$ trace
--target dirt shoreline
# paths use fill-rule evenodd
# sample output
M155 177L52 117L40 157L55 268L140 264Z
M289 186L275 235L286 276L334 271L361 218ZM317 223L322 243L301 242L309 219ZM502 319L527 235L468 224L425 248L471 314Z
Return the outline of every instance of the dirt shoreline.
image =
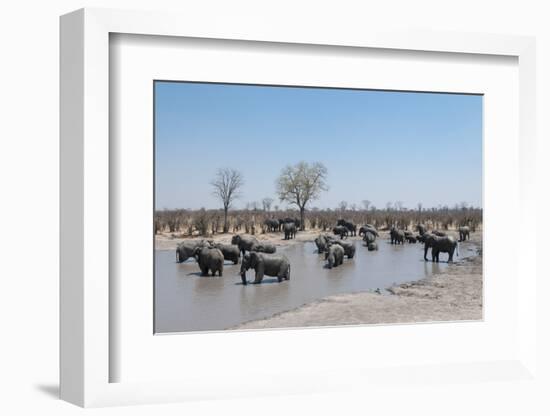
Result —
M247 322L228 329L254 329L323 326L425 322L469 320L482 320L482 266L481 233L477 233L471 240L463 244L464 248L473 247L478 254L450 265L445 272L418 281L396 285L386 289L390 294L379 294L371 292L363 292L335 295L324 298L289 311L278 313L269 318Z

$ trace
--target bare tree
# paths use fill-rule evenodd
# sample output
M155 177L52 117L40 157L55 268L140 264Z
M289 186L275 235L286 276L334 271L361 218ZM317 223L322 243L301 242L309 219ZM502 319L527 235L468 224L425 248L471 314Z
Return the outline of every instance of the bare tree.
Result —
M346 211L348 205L347 201L341 201L339 204L339 208L342 212Z
M227 218L228 210L234 200L239 197L239 189L243 186L244 182L242 175L239 171L229 168L219 168L214 179L211 183L214 189L213 194L219 198L223 205L224 213L224 221L223 232L228 233L228 225Z
M272 199L274 198L265 197L267 198L262 199L262 203L264 211L270 212L271 206L274 200Z
M402 211L403 209L403 202L401 201L396 201L395 204L395 209L398 211Z
M371 203L371 201L369 200L362 200L362 204L363 204L365 210L368 211L369 207Z
M279 199L295 205L299 208L301 222L300 227L301 231L305 229L304 224L305 208L310 201L317 199L322 191L329 190L326 183L327 169L323 164L318 162L311 164L302 161L293 166L288 166L284 168L276 182L276 186Z

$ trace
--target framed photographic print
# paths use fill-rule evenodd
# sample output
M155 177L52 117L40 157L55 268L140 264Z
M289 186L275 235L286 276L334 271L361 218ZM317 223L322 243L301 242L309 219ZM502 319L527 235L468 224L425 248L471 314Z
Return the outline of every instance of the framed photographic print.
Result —
M530 288L537 280L529 244L535 229L529 212L533 190L528 185L534 166L532 118L534 106L534 42L530 38L468 34L385 33L374 30L358 34L287 30L271 25L232 32L232 25L205 25L186 16L86 9L61 17L61 241L61 396L81 406L94 406L325 391L397 381L404 384L434 379L445 380L526 380L534 367L536 309ZM507 226L510 218L519 218L523 232L510 250Z

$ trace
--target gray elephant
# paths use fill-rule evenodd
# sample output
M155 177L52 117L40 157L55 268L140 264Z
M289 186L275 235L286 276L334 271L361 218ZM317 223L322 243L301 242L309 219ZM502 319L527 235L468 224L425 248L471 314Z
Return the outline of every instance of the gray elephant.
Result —
M180 263L184 262L189 258L194 257L194 252L197 247L206 247L211 246L209 242L205 240L189 240L181 243L177 245L176 252L176 262Z
M247 285L246 272L251 268L255 270L255 279L252 283L257 284L262 282L264 275L277 277L277 278L280 283L283 279L290 280L290 263L287 257L281 254L274 254L260 253L252 251L244 256L241 265L241 278L243 285Z
M390 231L390 236L391 244L404 244L405 240L405 234L403 230L399 230L394 227L392 227Z
M339 235L341 239L348 237L349 233L349 231L347 227L340 225L338 225L333 228L333 234L338 235Z
M236 245L237 245L243 256L247 250L249 252L254 244L258 244L258 240L254 237L247 235L234 235L231 240L231 244Z
M318 251L318 253L323 253L327 250L328 246L328 241L325 235L321 234L317 237L316 237L314 241L317 247Z
M253 244L250 251L266 253L270 253L271 254L276 252L276 246L272 244L262 243L258 242L260 243Z
M417 241L423 243L425 243L426 239L430 236L431 236L435 235L430 232L426 231L425 233L421 235L419 234L417 237Z
M447 236L447 233L446 233L442 231L437 230L433 230L432 233L433 234L437 236L442 237Z
M284 238L286 240L295 238L296 232L296 226L294 222L286 222L283 224Z
M230 245L218 243L217 244L213 244L213 246L221 251L225 260L231 261L235 264L239 263L240 256L240 252L239 248L233 245Z
M424 235L427 231L427 227L423 224L420 223L416 225L416 229L421 236Z
M370 232L373 234L377 237L379 236L379 234L377 230L374 226L370 224L366 224L366 225L360 227L358 236L363 236L366 232Z
M470 237L470 228L467 226L462 226L458 228L459 234L459 242L462 242L466 240L467 238L469 241Z
M458 256L459 254L458 243L453 236L438 236L434 234L425 234L426 236L424 243L424 260L428 262L427 256L427 252L430 247L432 251L432 262L439 262L439 253L443 252L448 254L448 262L452 262L455 250L456 250Z
M408 236L407 234L405 238L407 242L413 244L417 242L417 238L414 235L410 234Z
M327 262L327 268L331 269L343 263L344 255L345 253L343 247L338 244L332 244L328 249L325 254L325 259Z
M213 247L197 247L195 250L194 256L196 259L198 264L201 271L201 276L208 276L209 270L214 277L217 271L220 277L223 275L224 257L222 252L218 249Z
M377 251L378 249L378 244L376 242L372 242L367 245L368 251Z
M372 243L374 243L376 239L376 235L369 230L367 230L363 235L363 240L367 246Z
M338 240L333 243L340 245L344 250L344 254L349 258L347 259L351 259L353 258L355 254L356 248L354 244L346 241Z
M279 227L279 221L276 219L269 219L269 218L264 221L264 224L266 231L273 232L277 231Z
M339 219L337 222L337 226L343 226L347 228L349 233L351 236L355 236L356 234L356 225L351 222L346 221L343 219Z

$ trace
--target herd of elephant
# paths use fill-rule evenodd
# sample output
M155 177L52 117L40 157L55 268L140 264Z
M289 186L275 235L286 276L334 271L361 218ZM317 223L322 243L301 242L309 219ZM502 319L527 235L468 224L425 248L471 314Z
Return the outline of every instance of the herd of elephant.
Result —
M230 244L215 243L211 240L186 241L178 245L176 249L176 261L180 264L192 256L197 261L202 275L206 276L209 274L223 276L223 269L225 260L238 264L242 254L241 271L242 284L247 285L246 272L252 268L256 273L254 283L261 283L265 275L277 277L279 282L290 279L290 263L287 257L277 253L274 245L260 242L255 237L247 235L234 235Z
M300 229L301 222L298 218L294 218L286 217L288 218L274 219L275 218L266 219L264 222L264 227L267 232L275 232L279 231L284 233L284 239L286 240L295 238L297 230Z
M280 283L284 280L290 280L290 262L286 256L277 252L275 245L263 243L249 235L234 235L230 244L215 243L211 240L200 240L186 241L178 245L176 249L176 262L181 263L192 257L197 261L202 275L206 276L209 274L223 276L224 260L238 264L242 256L240 274L243 285L247 285L246 272L250 269L254 269L255 275L254 284L261 283L265 275L275 277ZM417 236L407 230L400 230L394 227L390 229L390 244L397 244L413 243L420 242L424 244L424 260L428 261L427 254L431 248L432 262L439 262L439 253L448 253L448 261L452 263L455 249L458 255L458 241L464 241L470 237L470 231L468 226L459 227L459 240L448 234L437 230L429 231L422 223L416 226ZM354 244L344 240L349 236L357 236L357 227L352 223L340 219L333 229L333 234L339 238L326 234L320 234L314 241L320 254L324 254L327 268L331 269L342 264L345 257L353 259L356 249ZM380 234L371 223L360 227L358 234L364 241L368 251L379 250L376 241ZM281 223L287 240L287 232L285 228L289 228L289 238L294 238L296 231L296 224L294 220Z

